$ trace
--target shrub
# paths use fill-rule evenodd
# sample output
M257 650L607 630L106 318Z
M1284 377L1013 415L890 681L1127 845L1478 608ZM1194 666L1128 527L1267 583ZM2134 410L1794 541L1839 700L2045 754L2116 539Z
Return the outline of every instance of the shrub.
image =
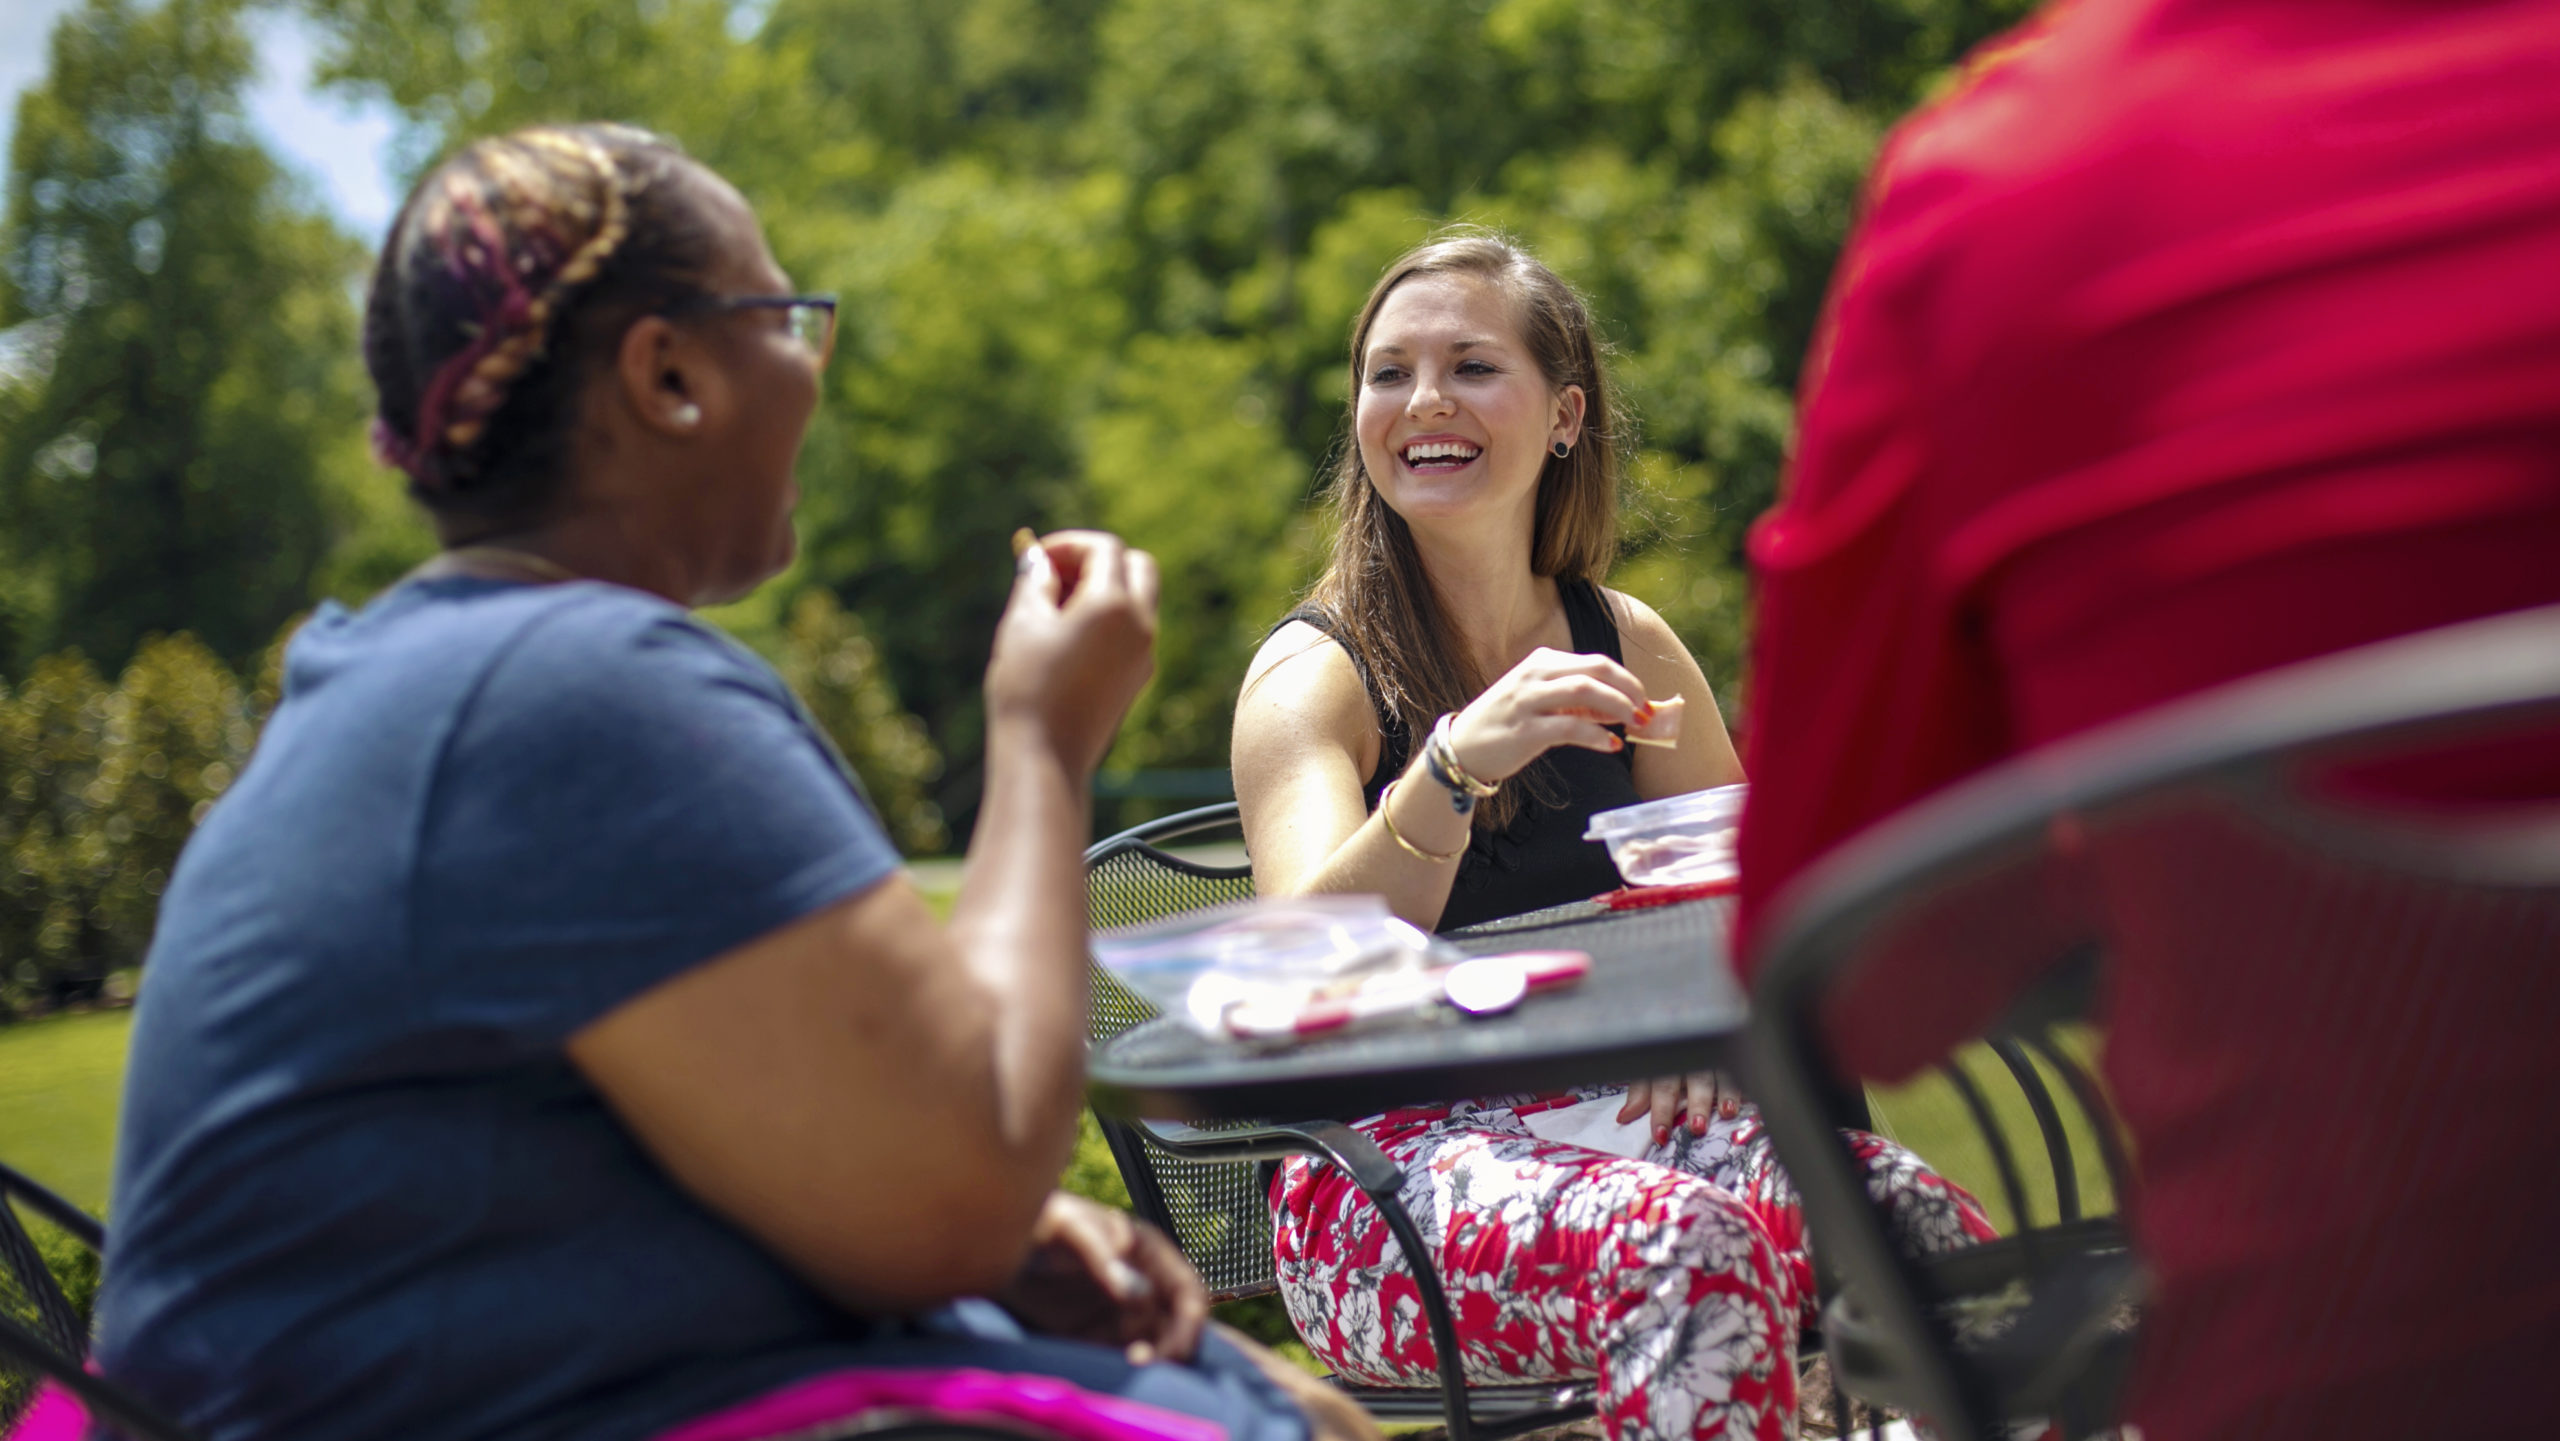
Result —
M194 826L228 786L253 742L245 695L230 671L192 636L147 637L108 700L106 729L97 782L110 845L102 907L111 966L138 965L149 943L159 897Z
M196 820L229 783L252 741L245 697L229 670L190 635L147 638L112 690L76 650L40 660L14 692L0 691L0 1017L100 997L112 973L139 965L148 947L158 897Z
M109 692L98 674L77 651L68 651L41 659L13 693L0 692L0 829L0 1015L50 1005L86 975L104 979L103 912L98 905L109 866L106 831L95 812L104 793L97 787Z
M942 770L942 759L920 720L903 709L873 643L859 620L843 609L831 593L814 587L796 598L769 658L865 783L895 843L908 855L937 853L950 844L942 814L926 787Z

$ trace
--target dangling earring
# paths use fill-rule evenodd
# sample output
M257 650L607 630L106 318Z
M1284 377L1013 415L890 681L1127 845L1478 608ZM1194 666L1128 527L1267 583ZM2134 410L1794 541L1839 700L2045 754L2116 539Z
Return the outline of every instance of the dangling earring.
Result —
M1566 441L1558 440L1553 442L1551 447L1553 455L1559 459L1569 457L1571 447Z
M699 423L701 416L700 408L695 403L687 402L680 405L672 414L672 421L680 427L690 428Z

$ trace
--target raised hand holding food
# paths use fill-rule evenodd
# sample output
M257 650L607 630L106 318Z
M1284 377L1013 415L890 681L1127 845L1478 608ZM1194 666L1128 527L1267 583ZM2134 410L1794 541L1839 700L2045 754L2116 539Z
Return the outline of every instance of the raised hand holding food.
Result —
M1676 694L1663 700L1654 700L1639 708L1635 719L1626 728L1625 739L1630 744L1670 749L1677 747L1686 701L1686 697Z

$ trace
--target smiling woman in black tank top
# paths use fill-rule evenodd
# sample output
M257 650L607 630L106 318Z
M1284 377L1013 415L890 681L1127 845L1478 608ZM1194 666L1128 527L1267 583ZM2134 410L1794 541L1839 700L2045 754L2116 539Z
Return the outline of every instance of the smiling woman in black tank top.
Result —
M1251 667L1236 712L1232 761L1256 882L1265 893L1374 892L1424 928L1448 928L1595 894L1617 884L1605 852L1580 838L1590 813L1741 780L1741 769L1700 667L1652 609L1599 583L1617 551L1617 419L1583 302L1548 269L1507 241L1469 234L1427 246L1399 262L1373 292L1353 334L1351 423L1331 483L1340 523L1330 563L1303 605L1274 628ZM1627 727L1677 743L1629 751Z
M1376 892L1417 925L1448 928L1594 895L1619 884L1605 851L1581 838L1593 812L1742 779L1702 671L1654 611L1599 584L1615 553L1615 419L1584 306L1549 270L1504 240L1468 235L1423 247L1393 265L1365 305L1352 339L1354 413L1332 483L1341 523L1331 564L1303 605L1272 630L1250 670L1234 721L1233 768L1257 884L1264 893ZM1415 1105L1356 1123L1406 1173L1407 1205L1456 1308L1463 1369L1477 1383L1595 1377L1611 1441L1779 1435L1792 1420L1794 1328L1812 1287L1791 1195L1753 1115L1711 1075L1536 1096ZM1338 1170L1299 1159L1284 1164L1273 1184L1276 1269L1291 1316L1314 1353L1348 1380L1428 1385L1435 1361L1377 1213ZM1906 1153L1861 1136L1853 1140L1904 1213L1960 1240L1980 1219ZM1624 734L1665 735L1678 701L1677 743L1629 751Z
M1557 804L1523 806L1505 827L1473 827L1437 925L1447 930L1585 897L1616 887L1619 877L1604 847L1583 838L1591 814L1640 802L1629 748L1613 754L1562 746L1535 762L1557 786ZM1625 662L1619 631L1600 586L1577 579L1558 586L1574 652ZM1413 762L1415 738L1400 716L1389 708L1355 652L1347 650L1375 715L1381 739L1378 762L1362 785L1363 804L1374 813L1383 790ZM1299 609L1285 619L1335 636L1335 624L1321 610Z

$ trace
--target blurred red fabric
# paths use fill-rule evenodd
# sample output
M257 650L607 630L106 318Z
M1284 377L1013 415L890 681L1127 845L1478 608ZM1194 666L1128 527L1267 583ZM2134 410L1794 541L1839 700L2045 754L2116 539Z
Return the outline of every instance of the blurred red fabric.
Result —
M1741 948L1788 880L1823 851L1883 815L2013 753L2227 680L2400 633L2560 600L2560 4L2397 0L2077 0L1979 53L1951 94L1898 129L1879 161L1804 377L1800 435L1785 493L1751 538L1759 590L1748 704L1752 791L1741 834ZM2546 1141L2560 1097L2560 1047L2516 1040L2522 990L2422 975L2378 981L2387 1003L2295 1028L2286 1001L2316 976L2248 974L2248 952L2167 944L2117 958L2143 1003L2114 1017L2106 1066L2146 1162L2136 1228L2161 1279L2134 1416L2154 1439L2488 1433L2542 1419L2532 1360L2560 1356L2560 1151ZM2560 744L2438 771L2446 796L2560 795ZM2425 1204L2380 1205L2406 1177L2366 1173L2387 1151L2391 1167L2428 1168ZM2443 1065L2410 1065L2406 1030L2446 1039ZM2384 1127L2392 1146L2326 1145Z

